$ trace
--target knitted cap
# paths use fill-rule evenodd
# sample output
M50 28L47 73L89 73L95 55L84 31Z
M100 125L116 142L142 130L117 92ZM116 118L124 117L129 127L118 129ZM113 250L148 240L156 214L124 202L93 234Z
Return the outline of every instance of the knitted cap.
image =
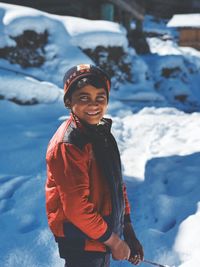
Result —
M107 73L105 72L100 68L96 66L88 64L80 64L69 69L65 74L63 79L64 87L64 102L65 100L69 94L70 90L76 82L83 78L89 77L93 77L98 79L101 80L104 85L107 92L107 94L109 94L111 85L111 82L109 77Z

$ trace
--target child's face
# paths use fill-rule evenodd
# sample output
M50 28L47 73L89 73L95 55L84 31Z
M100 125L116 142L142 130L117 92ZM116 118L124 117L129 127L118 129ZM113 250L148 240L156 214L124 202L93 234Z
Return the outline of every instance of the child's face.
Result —
M105 89L101 88L97 88L93 86L88 84L89 85L86 85L82 88L77 90L72 94L71 99L70 101L69 99L68 105L76 116L89 124L98 124L104 115L106 111L107 107L107 97Z

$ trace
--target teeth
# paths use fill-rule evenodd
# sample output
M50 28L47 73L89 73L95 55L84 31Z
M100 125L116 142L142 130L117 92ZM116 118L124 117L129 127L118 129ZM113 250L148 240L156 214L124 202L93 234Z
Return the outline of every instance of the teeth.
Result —
M87 112L88 115L96 115L100 112Z

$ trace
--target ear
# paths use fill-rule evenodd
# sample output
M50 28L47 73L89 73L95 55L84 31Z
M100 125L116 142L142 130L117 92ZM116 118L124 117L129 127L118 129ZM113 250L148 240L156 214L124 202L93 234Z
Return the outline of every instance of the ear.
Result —
M66 99L65 102L65 106L69 109L71 109L71 101L68 99Z

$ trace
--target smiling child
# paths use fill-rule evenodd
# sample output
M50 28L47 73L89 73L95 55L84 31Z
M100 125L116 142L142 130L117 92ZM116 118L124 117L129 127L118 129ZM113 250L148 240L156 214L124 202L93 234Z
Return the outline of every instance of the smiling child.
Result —
M117 145L115 139L111 133L111 127L112 123L111 119L104 118L108 104L111 82L107 74L99 67L88 64L76 65L65 73L64 80L64 105L71 110L71 117L60 126L50 141L48 146L46 158L47 162L46 203L47 214L49 226L55 237L61 258L65 259L65 267L110 267L110 253L115 260L128 260L134 264L139 264L143 259L143 249L135 234L131 223L130 214L130 207L122 177L120 157Z

